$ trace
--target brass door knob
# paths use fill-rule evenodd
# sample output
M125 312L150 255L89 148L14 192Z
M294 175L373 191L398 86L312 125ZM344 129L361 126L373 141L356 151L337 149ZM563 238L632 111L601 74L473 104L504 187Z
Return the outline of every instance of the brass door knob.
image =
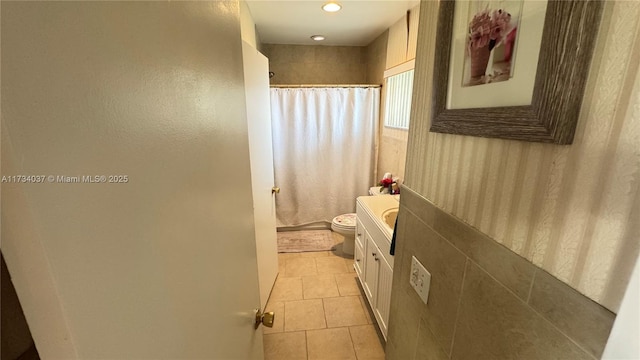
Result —
M267 327L273 327L274 324L275 314L274 312L268 312L262 313L261 309L257 309L256 311L255 326L256 330L258 328L260 324L262 324Z
M280 192L280 188L275 186L273 187L272 188L272 194L274 193L278 193Z

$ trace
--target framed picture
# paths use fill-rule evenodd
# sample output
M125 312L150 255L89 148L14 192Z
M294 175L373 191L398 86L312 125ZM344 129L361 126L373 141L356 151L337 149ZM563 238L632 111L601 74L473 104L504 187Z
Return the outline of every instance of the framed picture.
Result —
M602 10L603 2L598 0L497 0L472 0L466 1L440 0L433 83L431 131L456 134L562 144L571 144L577 123Z

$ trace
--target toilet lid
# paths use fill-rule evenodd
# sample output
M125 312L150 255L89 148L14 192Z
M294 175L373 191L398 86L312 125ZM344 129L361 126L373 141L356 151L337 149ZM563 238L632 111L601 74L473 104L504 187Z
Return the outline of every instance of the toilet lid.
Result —
M354 213L351 213L347 214L343 214L335 217L332 222L336 225L343 227L355 227L356 225L356 214Z

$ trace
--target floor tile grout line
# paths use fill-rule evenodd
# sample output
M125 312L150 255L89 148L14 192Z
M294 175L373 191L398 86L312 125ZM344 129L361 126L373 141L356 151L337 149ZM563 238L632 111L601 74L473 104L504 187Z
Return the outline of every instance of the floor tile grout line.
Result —
M451 343L449 347L448 357L452 359L455 341L457 330L459 317L462 315L460 313L462 305L462 298L464 291L464 285L470 260L468 257L465 261L465 266L463 271L463 275L461 283L461 288L457 306L456 307L456 311L454 321L453 333L452 334Z
M339 287L337 282L336 275L334 274L332 274L333 282L334 280L334 285L335 285L338 292L338 297L342 296L340 291L340 287Z
M305 294L304 289L305 291L304 281L304 277L300 277L302 293L302 298L303 300L307 299L305 298Z
M356 358L356 360L359 360L358 354L356 350L355 345L353 338L353 334L351 332L351 328L349 325L347 328L348 333L349 332L352 348L354 352L354 354Z
M283 313L283 332L287 332L286 329L285 317ZM285 301L283 305L284 310L283 311L286 315L286 309L287 301Z
M327 314L324 299L321 299L323 307L323 313L325 321L325 328L329 328L328 323Z
M307 330L304 331L305 337L305 348L306 356L307 360L309 359L309 346L308 341Z
M282 304L282 332L285 332L286 328L284 327L288 324L285 323L285 319L284 315L286 314L287 310L287 304L288 303L284 302Z
M376 327L375 322L369 323L370 317L368 310L368 304L365 303L361 288L359 294L354 294L342 295L338 283L338 276L349 274L356 278L357 274L355 271L349 272L349 265L344 262L342 264L347 270L346 272L342 271L337 273L323 274L319 274L318 267L318 263L315 259L325 257L313 257L315 268L315 274L308 277L319 276L331 276L338 291L338 296L323 296L319 298L307 299L304 296L304 287L303 276L294 276L289 279L299 278L302 292L302 298L295 300L282 300L283 306L286 309L286 304L296 301L317 300L321 300L325 324L325 328L313 329L292 330L288 332L304 331L305 340L306 356L307 360L310 360L309 349L309 343L308 332L333 329L346 328L349 333L349 337L356 360L360 359L355 348L355 344L351 330L352 327L365 326L371 326ZM337 298L342 298L345 297L357 297L363 312L366 320L364 324L350 325L345 325L332 328L328 326L327 312L324 299ZM287 314L285 309L283 312L283 333L288 333L284 329L285 327L284 314ZM328 255L347 260L339 255L332 252ZM286 272L286 262L291 259L286 259L283 272ZM291 258L304 258L299 255ZM384 347L381 342L382 350L384 353Z

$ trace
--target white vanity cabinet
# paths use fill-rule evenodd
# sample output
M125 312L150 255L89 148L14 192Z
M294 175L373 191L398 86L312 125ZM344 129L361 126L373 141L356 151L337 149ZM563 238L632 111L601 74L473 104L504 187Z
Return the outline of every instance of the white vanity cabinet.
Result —
M398 206L397 197L387 196L374 196L370 197L359 197L357 203L357 216L354 266L368 301L374 313L377 322L385 339L387 335L393 272L393 256L389 253L392 230L382 222L381 215L384 210Z
M356 219L356 227L354 257L354 267L357 274L359 278L363 277L364 268L365 260L364 254L365 236L365 231L360 220Z
M378 271L378 265L377 263L379 254L379 250L372 240L369 234L365 231L365 248L364 253L365 258L364 275L361 279L362 285L369 302L374 310L376 310L374 306L376 302Z

